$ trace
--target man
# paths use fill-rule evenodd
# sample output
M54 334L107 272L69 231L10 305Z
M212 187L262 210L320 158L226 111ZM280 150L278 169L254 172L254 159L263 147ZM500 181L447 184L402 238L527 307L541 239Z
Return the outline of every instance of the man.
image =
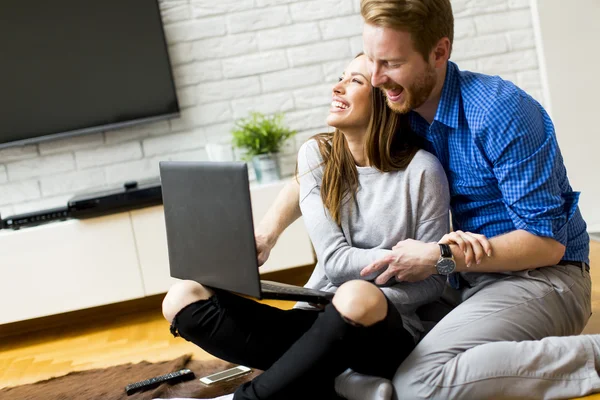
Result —
M582 331L591 313L591 286L589 270L589 239L584 222L577 206L578 194L571 189L550 118L539 104L519 88L499 78L461 71L449 60L453 37L453 16L449 0L361 0L361 13L366 22L363 33L364 49L373 75L372 84L385 90L389 107L400 113L409 113L413 129L426 140L428 150L437 156L446 170L451 189L454 232L443 240L451 246L407 240L396 245L392 256L364 267L364 275L380 270L376 283L382 283L393 277L399 280L419 281L435 273L446 274L460 297L460 304L427 335L400 367L393 382L399 396L406 399L570 398L600 391L600 340L598 336L574 336ZM289 182L257 229L259 261L264 262L281 232L299 216L297 184ZM395 343L371 344L384 348Z

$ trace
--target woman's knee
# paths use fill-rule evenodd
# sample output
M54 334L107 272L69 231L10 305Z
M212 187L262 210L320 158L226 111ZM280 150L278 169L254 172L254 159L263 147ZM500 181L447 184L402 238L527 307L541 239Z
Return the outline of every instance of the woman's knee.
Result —
M188 305L196 302L200 300L205 300L211 297L214 293L213 291L194 281L185 280L175 284L170 288L163 301L162 306L163 315L167 321L172 322L178 312Z
M357 280L344 283L338 289L332 301L333 305L342 316L358 324L365 326L369 326L381 321L386 317L388 306L386 298L382 291L373 284L365 281Z

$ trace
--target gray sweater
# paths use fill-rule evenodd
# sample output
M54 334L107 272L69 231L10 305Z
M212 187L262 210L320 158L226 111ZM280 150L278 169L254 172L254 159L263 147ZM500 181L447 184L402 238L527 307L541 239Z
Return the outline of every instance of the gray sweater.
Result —
M366 277L360 277L360 271L366 266L390 253L393 246L400 241L410 238L427 242L438 241L449 229L449 204L450 198L447 180L443 169L436 157L422 150L417 153L408 167L402 171L383 173L372 167L358 167L359 188L355 196L355 201L351 200L343 205L341 226L335 223L322 203L320 192L323 173L322 160L316 140L309 140L300 149L298 155L298 173L300 185L300 206L306 227L316 252L318 263L306 286L327 291L334 291L344 282L355 279L365 279L373 281L384 269ZM418 339L422 327L415 313L417 307L437 299L443 291L445 279L437 274L423 281L412 283L391 280L381 289L405 318L405 326Z

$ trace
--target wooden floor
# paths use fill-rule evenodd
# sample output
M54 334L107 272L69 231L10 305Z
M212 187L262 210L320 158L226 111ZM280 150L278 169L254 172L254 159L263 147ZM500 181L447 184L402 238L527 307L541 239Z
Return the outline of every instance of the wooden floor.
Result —
M192 354L195 359L210 359L215 358L192 344L180 338L174 338L169 331L169 325L162 316L160 309L163 295L159 295L137 301L123 303L7 325L0 325L0 388L30 383L56 376L60 376L72 371L100 368L127 363L136 363L144 360L153 362L173 359L183 354ZM264 279L279 281L303 285L310 275L312 267L295 268L292 276L285 271L263 275ZM294 303L281 301L262 301L266 303L281 308L291 308Z
M91 310L0 327L0 387L14 386L62 375L75 370L83 370L145 360L154 361L173 359L180 355L192 353L196 359L209 359L213 357L179 337L175 339L170 335L167 324L160 313L161 296L156 296L140 302L133 302ZM600 242L592 242L592 279L596 284L593 290L593 307L595 312L586 328L586 333L600 333ZM273 302L272 304L282 307L290 307L293 303L285 302ZM304 282L308 271L304 270L296 279ZM297 283L288 277L279 280ZM278 280L276 276L268 279Z

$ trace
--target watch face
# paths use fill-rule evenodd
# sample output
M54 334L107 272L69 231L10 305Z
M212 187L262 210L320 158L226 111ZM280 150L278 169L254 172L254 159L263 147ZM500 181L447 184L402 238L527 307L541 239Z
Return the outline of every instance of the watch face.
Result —
M455 271L455 261L451 259L447 258L449 259L442 259L438 262L436 266L438 273L443 275L447 275Z

